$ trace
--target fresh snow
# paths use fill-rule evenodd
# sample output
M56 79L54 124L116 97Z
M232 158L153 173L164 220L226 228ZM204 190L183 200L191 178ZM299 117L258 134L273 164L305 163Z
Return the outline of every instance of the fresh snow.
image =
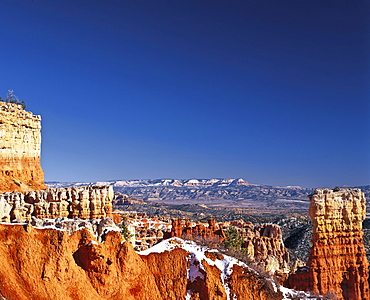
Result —
M226 281L231 274L234 265L238 265L248 269L249 271L257 273L256 271L250 268L244 263L232 257L226 255L222 253L223 259L213 261L205 256L205 252L219 252L215 249L210 249L206 247L198 245L195 242L182 240L182 239L174 237L163 241L146 250L137 253L141 255L148 255L151 253L162 253L166 251L170 251L176 248L181 248L190 253L189 259L190 261L190 266L188 272L188 277L191 283L198 278L204 279L204 275L200 272L204 269L202 262L205 261L210 265L215 266L221 271L221 279L227 295L227 300L232 300L236 299L236 295L231 295L229 287ZM278 290L284 295L284 300L297 299L308 299L315 300L320 298L313 297L306 293L286 288L273 282L272 280L267 278L267 280L270 280L276 293ZM185 298L187 300L191 299L191 291L187 289L187 294Z
M116 180L96 182L46 182L47 186L60 188L63 187L79 186L94 185L112 185L116 187L138 187L161 186L190 186L188 187L197 186L201 187L218 186L228 186L234 183L238 184L242 184L247 183L241 178L229 178L217 179L213 178L209 179L196 179L153 179L131 180Z
M89 246L96 245L100 244L99 243L93 240L91 240L88 245Z

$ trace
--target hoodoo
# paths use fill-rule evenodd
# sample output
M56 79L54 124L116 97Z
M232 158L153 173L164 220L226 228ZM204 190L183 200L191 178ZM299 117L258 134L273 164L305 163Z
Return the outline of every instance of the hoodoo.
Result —
M0 102L0 193L5 192L39 190L45 188L44 181L44 173L40 164L41 136L41 117L23 109L21 105L10 103Z
M310 196L310 216L313 221L313 225L312 246L307 264L307 266L299 269L296 274L291 275L287 282L289 287L301 290L312 291L322 294L334 294L338 300L364 300L369 299L368 270L368 263L363 243L363 238L362 223L366 215L365 197L361 190L355 189L342 188L338 191L334 191L329 189L316 189L313 195Z

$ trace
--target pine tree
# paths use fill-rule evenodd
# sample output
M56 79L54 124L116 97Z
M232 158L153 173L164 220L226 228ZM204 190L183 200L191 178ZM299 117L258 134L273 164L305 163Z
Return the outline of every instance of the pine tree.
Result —
M242 250L243 238L234 226L229 226L228 230L226 231L225 232L226 238L224 242L225 246L228 248L238 251Z

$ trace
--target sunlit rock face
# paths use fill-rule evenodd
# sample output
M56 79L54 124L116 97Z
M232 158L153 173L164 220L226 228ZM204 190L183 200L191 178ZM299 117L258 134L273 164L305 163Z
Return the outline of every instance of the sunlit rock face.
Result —
M99 219L107 217L111 217L112 209L112 201L114 194L112 186L80 186L80 187L45 189L47 190L24 192L26 193L17 192L0 194L0 221L10 222L16 219L21 220L30 220L32 216L40 219L45 218L55 218L59 217L93 219Z
M215 245L221 243L225 239L225 235L222 229L220 229L216 223L215 219L208 219L208 228L202 224L198 224L194 225L187 219L183 220L179 219L172 219L172 227L171 232L165 234L164 237L166 239L172 237L178 237L188 239L207 241L208 242Z
M283 297L288 295L281 286L262 276L243 263L214 249L200 246L190 241L186 241L176 238L171 238L160 243L151 248L139 253L146 264L154 276L158 287L163 299L215 300L225 300L232 299L245 300L249 299L260 300L274 300L291 299L293 298Z
M266 223L256 226L250 223L248 230L246 232L246 236L244 239L243 247L247 249L246 252L247 256L254 261L258 262L267 271L273 274L276 273L284 273L288 270L289 260L289 253L283 242L281 229L279 225Z
M287 289L262 276L240 261L214 250L199 246L192 242L173 238L165 241L144 252L136 253L130 243L125 241L117 230L108 230L101 243L87 227L77 230L69 227L56 229L41 227L50 224L42 223L38 229L29 224L0 224L0 283L0 298L10 300L28 299L85 300L91 299L104 300L120 299L135 300L176 300L180 299L197 300L227 300L231 299L246 300L268 300L297 299L297 292ZM307 299L308 294L304 294L301 299ZM75 224L80 224L81 220L77 220Z
M110 231L106 234L104 243L99 243L94 236L87 228L75 231L71 236L66 231L51 229L36 229L30 225L8 225L0 224L0 262L2 267L0 271L0 298L9 300L30 299L41 300L46 299L69 300L82 299L80 300L96 299L159 300L163 299L158 289L154 278L147 266L128 242L124 242L120 233L116 231Z
M40 162L41 136L41 117L23 109L21 105L9 103L0 102L0 192L23 191L45 189L44 180L44 173L41 167Z
M329 189L316 189L313 195L310 196L310 209L309 213L313 223L312 247L306 267L300 269L288 279L287 283L290 287L298 289L315 291L321 294L332 293L340 300L362 300L369 299L368 270L368 263L363 243L363 238L362 223L366 215L365 197L361 190L343 188L338 191L334 191Z

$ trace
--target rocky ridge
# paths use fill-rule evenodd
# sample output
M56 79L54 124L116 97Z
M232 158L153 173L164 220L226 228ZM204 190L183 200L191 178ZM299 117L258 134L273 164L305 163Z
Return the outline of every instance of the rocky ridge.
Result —
M306 299L308 294L287 289L267 279L237 260L210 249L176 238L169 239L144 252L137 254L129 243L124 241L120 233L116 231L108 231L100 243L95 236L85 228L75 231L70 235L65 231L48 228L38 229L29 224L0 224L0 261L3 266L0 270L0 296L6 300L33 299L82 299L113 299L144 300L177 299L203 300L250 299L260 300L285 299Z
M100 219L111 215L112 209L112 201L114 194L111 186L89 186L85 187L79 187L52 189L51 188L39 191L32 191L23 193L19 192L0 194L0 220L4 222L9 222L15 220L30 220L32 216L40 219L61 217L72 218Z
M67 218L63 217L59 217L54 219L39 219L35 217L32 217L31 221L27 221L24 225L31 224L34 228L41 229L53 229L61 231L65 231L69 235L71 235L77 231L84 229L88 230L93 236L96 240L100 242L104 242L106 234L111 231L115 231L120 232L120 228L116 225L110 217L108 217L101 219L88 219L90 220L76 218L72 219Z
M10 103L0 102L0 192L25 191L43 189L47 187L44 184L44 174L40 164L41 136L41 117L23 109L21 105Z

